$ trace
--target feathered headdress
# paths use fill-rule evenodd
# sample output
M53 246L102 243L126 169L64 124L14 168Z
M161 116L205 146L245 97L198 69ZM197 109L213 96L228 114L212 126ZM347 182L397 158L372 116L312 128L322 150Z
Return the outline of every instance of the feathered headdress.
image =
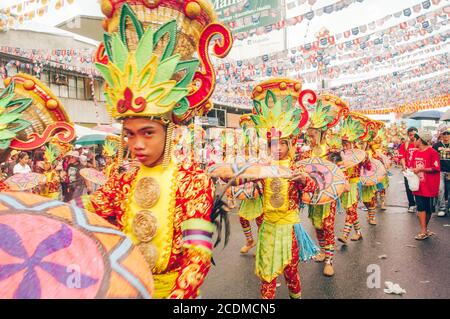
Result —
M339 130L339 134L342 140L348 141L350 142L354 142L360 138L363 137L366 130L365 121L364 119L358 116L358 114L351 112L346 119L343 120L340 126Z
M116 154L118 150L118 145L112 141L105 141L104 145L103 146L103 155L106 156L111 157L115 157Z
M325 131L336 126L342 118L346 118L349 113L349 107L347 103L338 97L330 94L321 94L318 98L317 104L310 111L310 121L309 128L319 129L320 130Z
M51 164L53 164L55 160L57 160L60 154L58 148L54 145L50 144L45 147L44 158L45 162Z
M342 140L340 136L336 133L333 133L328 136L326 141L329 148L331 152L337 152L342 150Z
M195 115L208 110L212 105L208 101L214 89L215 83L215 73L210 61L208 50L213 36L221 37L213 47L214 54L220 57L225 57L231 47L232 39L230 32L223 26L216 23L216 17L212 4L205 0L191 0L185 1L163 0L154 1L142 0L129 1L117 0L101 0L102 10L106 16L104 26L107 32L104 36L104 40L97 53L96 66L106 80L105 94L108 108L113 118L140 117L154 117L178 123L188 120ZM197 50L198 58L193 57Z
M262 83L255 87L253 91L253 101L254 105L252 113L250 117L253 122L259 136L269 139L282 139L291 138L297 136L308 121L308 113L303 104L302 98L307 93L311 93L313 97L311 101L315 101L315 94L311 91L301 91L302 86L301 82L282 78L280 79L273 79Z
M0 93L0 156L7 148L24 151L28 151L40 148L47 143L53 138L65 143L70 143L76 136L74 127L63 106L58 99L45 84L41 83L37 78L27 74L18 73L12 77L4 79L4 83L7 88Z
M14 93L15 84L12 80L4 91L0 95L0 149L4 150L9 148L12 140L16 138L18 133L31 125L31 122L24 120L22 113L31 105L32 101L31 99L15 99L15 91Z

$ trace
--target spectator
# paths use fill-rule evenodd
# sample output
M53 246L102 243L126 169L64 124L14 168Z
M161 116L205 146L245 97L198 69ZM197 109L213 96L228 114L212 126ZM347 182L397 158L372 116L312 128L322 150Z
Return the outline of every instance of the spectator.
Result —
M412 157L413 153L417 150L415 143L416 138L415 137L418 130L414 127L410 127L407 131L408 136L409 140L401 145L399 149L399 154L401 166L404 171L407 169L412 167ZM414 213L416 209L416 205L414 197L409 187L407 180L405 176L404 180L408 201L408 212Z
M445 126L440 129L440 142L436 143L433 147L440 155L440 165L441 169L440 182L439 194L438 203L438 216L442 217L446 216L447 212L447 206L448 198L450 187L450 127Z
M10 157L8 161L6 162L5 167L5 173L7 178L13 175L14 173L14 166L17 164L18 156L20 152L16 150L12 150L10 154Z
M417 206L417 215L420 223L421 231L415 238L417 240L423 240L434 234L427 228L433 211L433 200L437 197L439 192L440 173L440 166L439 153L431 147L432 135L429 131L421 130L416 134L416 142L415 142L417 149L413 154L411 163L413 172L418 175L420 182L418 191L413 192Z
M18 163L14 166L13 170L13 174L29 173L32 172L32 171L28 163L29 163L29 155L25 152L21 152L18 156Z
M81 168L80 157L79 153L75 151L71 151L65 156L69 157L67 164L67 168L66 173L67 171L66 183L68 183L64 201L68 202L74 198L78 198L82 195L84 187L84 181L79 172Z

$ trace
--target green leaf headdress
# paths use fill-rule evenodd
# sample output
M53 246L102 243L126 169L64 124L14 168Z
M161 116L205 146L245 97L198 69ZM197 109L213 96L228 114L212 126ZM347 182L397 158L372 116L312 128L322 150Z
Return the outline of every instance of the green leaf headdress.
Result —
M348 117L341 123L339 131L339 134L342 139L350 142L354 142L362 136L364 135L365 129L364 123L353 114L355 113L350 113Z
M306 123L308 118L308 114L305 108L297 103L301 92L301 82L285 79L273 79L257 85L253 92L253 100L254 106L250 117L253 122L259 137L270 139L289 139L300 134L302 128Z
M17 133L30 126L32 124L22 118L23 112L32 104L32 99L26 98L18 99L14 99L15 95L14 91L15 83L12 81L0 95L0 150L5 150L9 147L12 140L17 137Z
M342 118L346 118L349 113L349 108L348 104L339 98L330 94L321 94L318 98L317 104L310 112L310 121L309 128L319 129L320 130L325 131L336 126Z

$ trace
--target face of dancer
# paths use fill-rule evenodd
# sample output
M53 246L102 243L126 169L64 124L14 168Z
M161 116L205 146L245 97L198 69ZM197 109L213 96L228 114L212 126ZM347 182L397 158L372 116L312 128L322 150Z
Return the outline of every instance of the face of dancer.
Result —
M310 128L307 131L307 138L310 145L314 147L320 144L321 133L319 130Z
M351 142L344 140L342 142L343 149L346 150L351 150L352 148Z
M284 140L273 140L270 147L272 158L275 160L284 160L288 158L289 150L289 148L288 141Z
M51 168L51 164L47 162L44 162L44 169L45 171L49 171Z
M162 164L163 160L166 135L166 130L164 125L159 122L145 118L132 118L124 120L123 128L125 135L128 139L128 147L139 162L148 167L153 167Z
M112 157L108 156L107 157L106 155L105 160L106 165L110 165L112 162Z

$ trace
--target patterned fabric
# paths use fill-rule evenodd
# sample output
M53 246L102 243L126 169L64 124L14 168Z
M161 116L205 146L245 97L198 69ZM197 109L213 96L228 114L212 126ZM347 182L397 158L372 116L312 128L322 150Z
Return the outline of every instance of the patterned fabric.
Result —
M292 259L290 263L285 267L283 272L287 285L289 292L290 297L293 299L301 299L301 290L300 277L298 272L299 256L299 251L295 234L292 237ZM274 280L268 281L262 281L261 286L261 295L263 299L275 299L277 278L272 279Z
M351 207L347 208L346 213L345 225L344 227L343 234L345 237L349 237L348 236L351 231L352 227L354 227L355 231L359 231L360 227L358 219L358 215L357 210L358 203L356 201Z
M331 203L328 217L323 220L323 225L321 229L316 229L316 233L319 244L321 248L325 253L326 257L329 262L333 262L332 261L334 255L335 239L334 228L336 211L336 207L335 203Z
M187 243L183 241L182 226L183 222L192 219L201 219L210 223L213 203L214 186L210 178L195 166L185 167L179 163L176 183L177 187L175 197L175 213L173 223L173 241L167 244L171 246L171 250L167 268L160 272L155 272L155 287L157 287L158 276L174 272L178 273L170 293L169 298L197 298L199 293L198 289L209 271L211 256L210 252L205 251L205 245L199 245L193 242ZM92 211L114 223L122 229L124 225L124 217L128 203L128 195L139 169L119 174L113 175L106 184L90 196L85 196L77 200L77 204L88 210Z
M0 192L8 191L9 188L4 182L0 181Z
M247 243L251 243L254 241L252 233L252 228L249 220L246 219L242 217L239 217L239 220L243 230L244 234L246 238ZM264 217L265 216L261 215L255 219L258 228L258 232L264 219Z

